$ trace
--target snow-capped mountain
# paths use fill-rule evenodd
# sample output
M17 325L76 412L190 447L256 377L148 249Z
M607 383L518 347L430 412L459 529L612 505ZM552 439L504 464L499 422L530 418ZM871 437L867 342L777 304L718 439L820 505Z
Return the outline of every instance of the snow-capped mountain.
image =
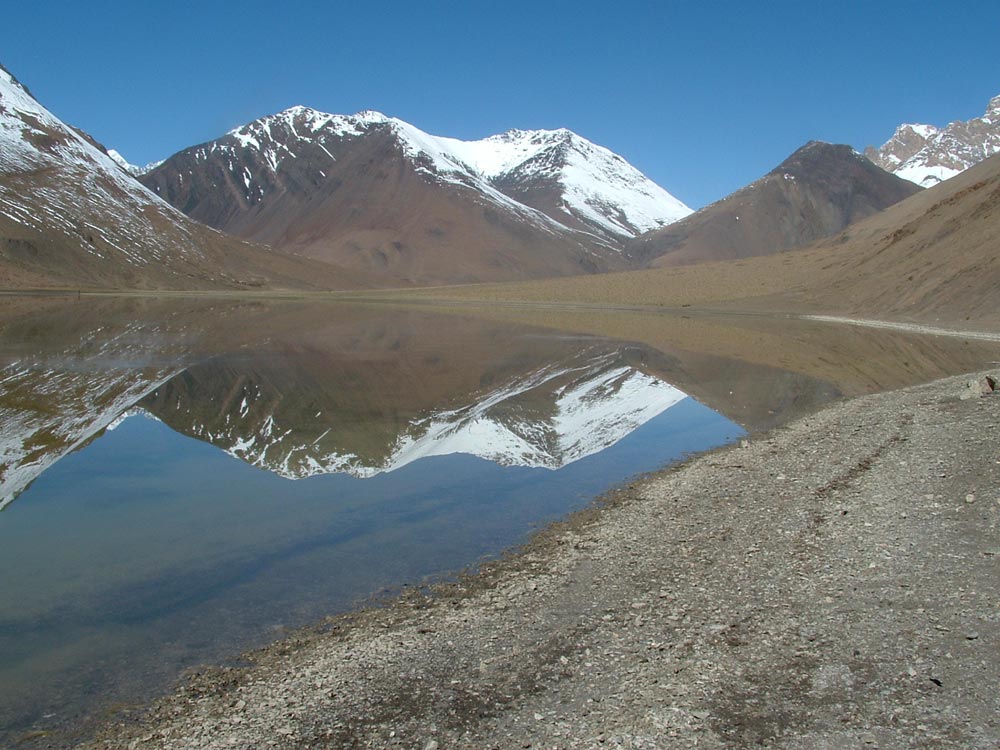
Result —
M890 140L877 149L869 145L864 154L882 168L924 187L930 187L958 174L1000 150L1000 96L995 96L989 103L983 116L965 121L955 121L943 128L924 124L904 124L899 126Z
M447 138L434 138L433 142L444 159L441 167L469 171L483 178L509 196L545 212L568 226L583 227L615 237L630 237L675 222L691 213L691 209L652 181L620 156L566 129L553 130L512 130L477 141L463 141ZM397 127L405 125L396 119Z
M123 169L130 174L137 177L147 173L161 164L162 160L152 162L144 166L140 166L130 163L124 156L114 149L109 149L107 152L109 157L117 163Z
M668 224L690 213L688 208L617 155L568 131L513 131L474 142L433 136L401 120L370 111L349 116L328 114L303 107L295 107L237 128L218 140L177 153L140 180L193 218L239 236L320 258L385 271L415 281L460 281L543 276L620 268L621 241L648 229Z
M26 285L168 287L242 286L284 282L290 285L298 272L300 286L314 273L313 279L334 280L331 269L302 272L287 264L288 277L276 270L284 261L271 251L231 238L197 224L132 178L92 139L61 121L44 107L7 71L0 67L0 259L0 284L14 286Z
M229 388L223 411L211 409L211 422L202 421L207 412L189 398L194 391L186 390L187 375L164 385L139 405L181 432L210 442L243 461L292 479L330 473L345 473L362 478L393 471L422 458L459 453L474 455L500 464L555 469L609 447L657 415L687 397L683 392L632 364L619 351L586 351L568 361L554 362L508 378L504 382L474 394L461 405L435 409L396 425L388 442L375 419L360 425L344 421L334 408L318 408L314 419L304 419L293 411L288 398L276 398L267 384L239 376L236 390L226 381ZM377 440L358 432L359 427L377 431Z

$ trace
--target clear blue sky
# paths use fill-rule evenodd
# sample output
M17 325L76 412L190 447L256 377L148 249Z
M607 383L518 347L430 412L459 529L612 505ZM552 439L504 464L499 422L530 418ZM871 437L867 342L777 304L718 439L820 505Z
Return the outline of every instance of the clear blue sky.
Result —
M699 208L757 178L810 138L863 146L885 141L899 122L945 123L980 115L991 97L1000 92L1000 2L974 0L859 2L619 2L305 2L187 2L10 2L0 15L0 61L54 113L140 165L213 138L252 119L299 103L336 114L376 108L435 134L472 139L509 129L566 127L618 152L683 201Z

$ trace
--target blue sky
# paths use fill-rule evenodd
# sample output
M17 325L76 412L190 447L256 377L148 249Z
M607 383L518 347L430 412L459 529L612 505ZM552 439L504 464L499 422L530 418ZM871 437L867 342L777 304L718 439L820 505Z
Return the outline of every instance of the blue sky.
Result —
M433 134L473 139L512 128L568 128L619 153L690 206L702 207L760 176L811 138L857 146L886 141L899 122L945 123L981 115L989 99L1000 92L1000 7L996 2L783 2L520 2L257 2L56 2L7 4L0 27L0 61L60 118L85 130L135 163L145 163L214 137L255 118L299 103L338 114L373 108L401 118Z

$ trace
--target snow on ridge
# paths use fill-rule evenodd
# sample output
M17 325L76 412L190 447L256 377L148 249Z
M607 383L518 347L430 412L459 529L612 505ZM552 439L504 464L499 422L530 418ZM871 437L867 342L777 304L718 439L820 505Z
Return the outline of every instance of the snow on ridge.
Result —
M14 177L16 182L0 184L0 214L26 227L39 231L62 233L74 243L79 242L81 227L93 238L83 249L104 260L112 254L134 267L171 259L176 246L144 213L153 206L164 218L173 220L180 240L196 255L199 251L189 229L187 217L125 172L119 161L93 144L73 128L69 127L43 106L5 70L0 67L0 174ZM52 169L60 177L57 184L40 184L29 192L13 187L20 176Z
M908 123L900 126L900 129L908 129L927 140L940 132L939 128L933 125L923 124Z
M1000 119L996 116L1000 109L1000 95L990 100L984 115L965 121L955 121L942 128L933 125L906 123L897 127L892 137L875 152L875 162L900 177L925 187L929 187L956 175L1000 150Z
M131 173L138 168L129 162L115 149L108 149L108 155L121 167Z
M112 160L128 173L136 177L141 176L151 171L162 164L163 160L154 161L142 166L136 165L129 162L121 153L114 149L108 149L108 154Z
M619 236L632 236L676 221L692 213L691 209L636 169L620 156L564 128L553 130L513 130L472 141L432 135L405 121L368 109L352 115L331 114L298 105L229 131L241 146L261 152L272 169L277 169L283 151L290 150L271 129L320 144L324 136L355 137L363 135L373 126L389 126L395 131L405 153L418 169L433 179L475 189L551 231L565 231L567 227L559 221L504 194L496 188L497 181L515 173L521 178L539 174L561 185L566 209L605 232Z
M398 119L392 119L393 124L405 131L425 153L430 153L442 170L454 170L462 168L493 182L515 172L522 177L541 173L542 168L532 162L559 148L557 157L548 161L556 163L556 173L547 175L562 185L566 207L612 234L631 236L674 222L692 213L691 209L643 174L619 155L564 128L556 130L512 130L476 141L468 141L429 135Z
M560 180L565 190L565 199L569 206L614 233L636 235L677 221L691 214L691 209L616 154L605 148L578 138L570 152Z

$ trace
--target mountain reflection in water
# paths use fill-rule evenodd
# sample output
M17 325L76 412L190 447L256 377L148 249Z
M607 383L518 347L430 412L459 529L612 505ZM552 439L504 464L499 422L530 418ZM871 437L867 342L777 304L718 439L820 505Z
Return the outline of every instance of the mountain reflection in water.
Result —
M524 540L532 529L575 510L614 485L683 455L736 438L743 430L667 382L675 359L644 346L456 316L333 307L232 310L196 307L177 312L131 307L118 317L105 310L83 312L65 329L37 314L17 346L7 339L0 398L0 493L7 505L0 517L0 722L0 741L78 721L90 711L163 688L186 666L225 659L274 637L276 628L306 624L385 590L447 574L490 557Z
M138 405L179 432L210 442L239 459L291 479L338 472L364 478L395 470L422 458L460 453L477 456L504 466L557 468L603 450L686 397L684 393L641 368L641 350L612 344L575 342L575 347L552 347L551 362L523 356L524 372L508 373L496 384L452 395L439 407L422 411L408 405L414 388L363 378L362 363L344 361L334 351L326 354L339 360L334 367L327 357L296 357L240 362L238 368L224 362L192 367L155 390ZM343 374L357 367L344 382L333 378L323 387L318 387L320 372ZM311 373L308 395L288 390ZM479 375L478 381L496 379L494 372ZM381 386L390 392L374 393Z
M993 345L756 316L670 316L652 312L499 308L444 314L389 306L204 300L0 298L0 624L0 746L23 741L26 734L75 725L118 701L138 701L167 688L186 666L232 658L242 650L406 584L446 576L524 541L532 529L566 515L622 481L742 435L741 427L764 430L839 397L972 370L996 358ZM68 744L68 736L47 734L19 745L25 748Z

